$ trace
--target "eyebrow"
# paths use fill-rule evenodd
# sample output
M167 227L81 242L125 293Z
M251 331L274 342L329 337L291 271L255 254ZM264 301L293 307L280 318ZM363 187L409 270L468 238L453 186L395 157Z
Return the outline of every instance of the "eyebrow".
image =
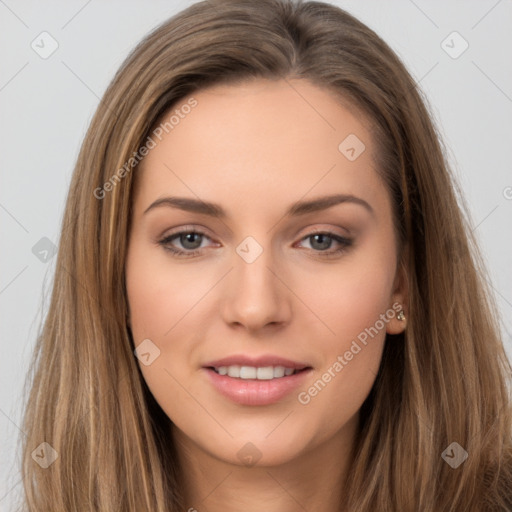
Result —
M347 203L351 203L361 205L373 215L376 213L368 202L358 197L348 194L337 194L317 198L312 200L304 201L297 201L290 206L285 214L286 217L295 216L299 216L327 209L338 204ZM143 213L144 215L153 209L164 206L179 209L185 211L206 215L221 219L227 219L227 214L223 208L218 204L192 198L180 197L166 197L155 200Z

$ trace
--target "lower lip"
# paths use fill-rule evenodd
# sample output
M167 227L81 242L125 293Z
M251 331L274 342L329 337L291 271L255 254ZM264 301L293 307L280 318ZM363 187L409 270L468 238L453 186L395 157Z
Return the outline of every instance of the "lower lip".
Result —
M299 372L293 375L268 380L248 379L233 378L226 375L220 375L210 368L204 368L211 382L218 392L235 402L244 405L267 405L275 403L282 399L299 386L310 373L312 369L307 369Z

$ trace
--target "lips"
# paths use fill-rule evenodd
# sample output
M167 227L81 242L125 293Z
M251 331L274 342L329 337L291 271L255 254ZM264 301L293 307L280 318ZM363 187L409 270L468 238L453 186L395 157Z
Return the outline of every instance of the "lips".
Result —
M234 355L225 358L212 361L203 366L209 381L220 394L234 402L243 405L268 405L282 400L302 383L307 375L312 371L312 367L306 363L291 360L277 356L269 355L251 358L245 355ZM269 374L271 367L275 372L273 376Z

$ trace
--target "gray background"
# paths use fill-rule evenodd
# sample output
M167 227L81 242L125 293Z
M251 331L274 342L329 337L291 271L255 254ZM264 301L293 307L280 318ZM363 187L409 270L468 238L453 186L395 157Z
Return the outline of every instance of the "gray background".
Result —
M82 139L101 96L125 56L148 31L192 1L54 1L0 0L0 130L1 150L0 225L2 243L0 285L1 331L0 440L0 511L14 510L13 500L22 487L16 445L20 430L22 386L36 333L47 306L55 259L48 253L42 262L49 241L58 244L60 222L69 181ZM425 93L448 150L451 163L465 192L474 227L488 265L489 273L503 319L502 329L508 353L512 356L512 229L512 70L510 56L512 45L512 0L455 1L397 0L384 2L376 0L340 1L333 2L360 18L386 40L405 62ZM41 44L39 34L46 30L58 44L57 50L44 60L30 45ZM45 49L50 48L50 40L46 39ZM470 46L458 56L465 44Z

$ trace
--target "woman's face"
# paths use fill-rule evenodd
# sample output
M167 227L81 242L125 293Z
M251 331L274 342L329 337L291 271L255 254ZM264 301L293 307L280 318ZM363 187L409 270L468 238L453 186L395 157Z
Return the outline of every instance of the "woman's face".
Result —
M360 407L370 391L379 367L386 333L400 333L404 325L395 316L404 297L396 271L397 257L390 196L375 167L373 142L361 116L341 106L332 95L306 81L255 81L243 85L219 86L203 90L177 104L163 121L175 114L174 121L151 138L155 142L139 168L127 257L126 280L132 332L142 373L154 397L173 423L173 436L201 453L232 463L270 465L282 464L321 446L337 449L352 442Z

